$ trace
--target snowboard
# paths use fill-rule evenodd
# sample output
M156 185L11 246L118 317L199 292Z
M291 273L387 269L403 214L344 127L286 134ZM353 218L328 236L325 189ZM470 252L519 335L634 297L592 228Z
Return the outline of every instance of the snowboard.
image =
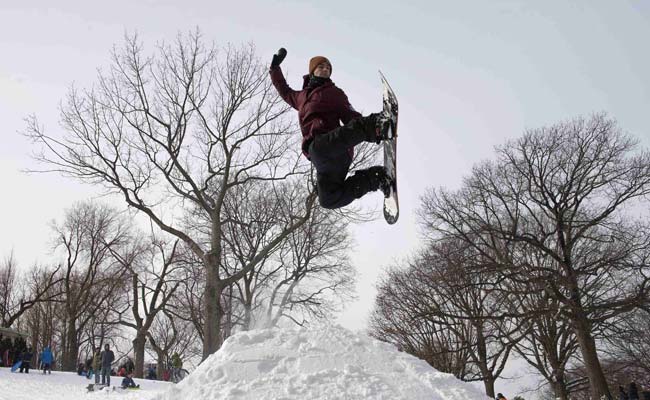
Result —
M379 72L383 87L383 112L391 116L391 132L392 140L387 140L383 141L384 165L388 174L393 179L393 184L389 195L384 197L383 212L385 220L389 224L393 224L397 222L399 215L399 205L397 187L397 133L398 111L398 103L396 95L390 86L386 78L380 70Z
M11 372L15 372L16 371L21 367L22 363L22 361L17 361L11 368Z

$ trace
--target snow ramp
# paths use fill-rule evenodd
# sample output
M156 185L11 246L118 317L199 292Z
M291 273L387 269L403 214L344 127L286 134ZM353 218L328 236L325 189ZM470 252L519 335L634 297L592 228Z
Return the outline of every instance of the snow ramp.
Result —
M187 378L168 391L153 398L157 400L241 400L245 399L292 400L328 399L417 400L484 400L489 399L472 386L457 379L452 375L437 371L425 362L398 350L394 346L348 330L339 326L325 326L311 329L266 329L238 333L227 339L219 351L209 357Z

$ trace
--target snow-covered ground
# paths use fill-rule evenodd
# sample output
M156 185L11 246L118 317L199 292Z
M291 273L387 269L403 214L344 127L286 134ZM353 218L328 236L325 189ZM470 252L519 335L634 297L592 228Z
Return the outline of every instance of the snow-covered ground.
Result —
M94 383L94 379L89 380L74 373L68 372L54 371L50 374L45 375L40 371L31 369L29 374L11 373L10 368L0 368L0 400L69 400L103 398L108 396L125 400L148 400L169 389L173 384L166 382L155 381L140 379L135 379L136 383L140 385L142 389L135 391L112 391L112 387L104 389L103 391L88 393L86 388L89 383ZM122 377L111 377L111 386L120 386Z
M284 400L303 399L398 400L402 399L417 400L484 400L488 398L471 385L458 380L451 375L436 371L423 361L398 351L394 346L380 342L358 333L354 333L339 326L324 326L310 329L291 328L258 330L239 333L228 339L219 351L207 359L187 378L178 385L146 380L137 380L142 390L122 392L106 391L87 393L85 388L89 381L72 373L54 372L50 375L43 375L37 371L28 375L10 372L7 368L0 369L0 399L21 400L62 400L103 398L107 396L128 400ZM119 385L121 378L113 378L112 385Z

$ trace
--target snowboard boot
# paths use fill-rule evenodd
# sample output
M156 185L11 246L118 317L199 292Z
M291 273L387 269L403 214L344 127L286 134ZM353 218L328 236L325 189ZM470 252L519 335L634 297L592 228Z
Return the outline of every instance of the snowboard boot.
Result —
M354 198L360 198L367 193L372 191L381 190L385 197L389 197L393 183L393 181L387 173L385 168L382 166L376 166L363 170L356 171L354 175L348 178L353 185Z
M395 136L395 131L393 121L390 115L382 111L383 112L370 114L367 118L369 127L368 132L372 132L374 134L369 134L368 141L377 143L378 145L381 141L388 140L392 140Z
M372 190L381 190L385 197L390 197L391 189L393 185L393 181L386 171L385 167L381 166L375 166L368 169L371 183Z

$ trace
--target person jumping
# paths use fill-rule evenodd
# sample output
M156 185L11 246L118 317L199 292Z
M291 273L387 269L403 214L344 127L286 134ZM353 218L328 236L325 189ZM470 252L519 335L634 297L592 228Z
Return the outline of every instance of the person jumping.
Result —
M382 112L374 113L364 117L351 106L344 91L336 86L330 78L332 71L332 65L326 57L317 56L310 59L308 73L303 78L303 90L294 91L287 83L280 67L287 53L282 47L273 57L269 72L274 86L283 100L298 112L299 123L302 133L302 153L309 159L316 170L317 191L320 205L328 209L335 209L343 207L372 191L381 190L387 198L394 183L382 165L355 171L354 175L347 177L353 158L353 147L363 142L373 142L378 144L385 140L393 140L392 133L396 129L391 129L392 119Z

